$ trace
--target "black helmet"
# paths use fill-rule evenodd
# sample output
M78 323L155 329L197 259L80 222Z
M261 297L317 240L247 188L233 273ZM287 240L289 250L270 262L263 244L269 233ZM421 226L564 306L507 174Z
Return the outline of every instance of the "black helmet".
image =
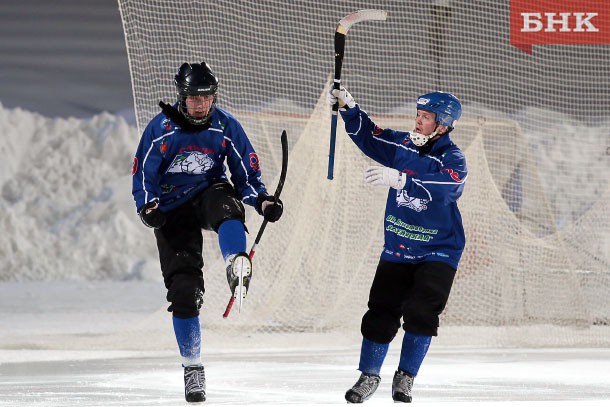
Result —
M206 62L192 64L186 63L181 65L174 79L179 104L178 109L190 123L197 125L201 125L207 122L212 114L216 100L218 85L218 80ZM214 100L206 116L202 118L196 118L189 115L186 106L186 96L204 96L206 95L214 95Z

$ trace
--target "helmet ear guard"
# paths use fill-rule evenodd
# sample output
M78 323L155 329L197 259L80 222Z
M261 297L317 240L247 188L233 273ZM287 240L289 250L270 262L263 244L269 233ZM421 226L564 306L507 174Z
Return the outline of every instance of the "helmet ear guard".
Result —
M207 63L202 62L193 64L187 63L182 64L178 70L174 78L178 103L179 101L178 109L183 116L192 124L197 125L202 125L206 123L212 115L217 98L218 80ZM186 98L190 96L208 96L212 94L214 98L211 106L205 117L201 118L196 118L190 115L186 107Z

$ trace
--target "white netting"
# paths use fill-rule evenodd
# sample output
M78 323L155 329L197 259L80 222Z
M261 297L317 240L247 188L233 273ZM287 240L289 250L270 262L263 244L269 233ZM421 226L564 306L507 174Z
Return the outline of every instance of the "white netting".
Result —
M607 331L599 329L610 324L610 306L606 298L610 285L610 185L607 174L610 167L610 99L610 45L536 46L531 56L509 45L509 2L430 1L377 1L373 6L389 11L387 22L364 22L352 27L347 37L342 79L355 98L380 126L410 130L417 95L434 90L452 91L462 100L465 112L451 138L465 151L470 176L460 204L468 242L443 320L445 327L480 326L482 335L487 335L486 327L501 327L487 342L537 344L608 343ZM254 2L202 1L119 0L130 62L138 124L141 129L159 111L158 100L174 101L173 76L181 62L207 61L221 80L219 102L240 120L260 155L265 183L273 191L281 162L280 133L285 128L289 134L290 162L282 197L286 210L282 221L268 226L255 259L253 281L245 310L223 322L221 315L229 295L215 234L205 234L206 298L202 320L208 331L223 334L248 327L254 332L346 332L356 336L382 243L385 191L364 186L360 179L368 162L340 129L338 136L334 181L326 181L330 112L324 100L334 63L333 36L337 20L357 9L374 7L364 1L324 2L266 0ZM249 209L247 222L251 244L262 219ZM525 326L548 327L541 330L521 331Z

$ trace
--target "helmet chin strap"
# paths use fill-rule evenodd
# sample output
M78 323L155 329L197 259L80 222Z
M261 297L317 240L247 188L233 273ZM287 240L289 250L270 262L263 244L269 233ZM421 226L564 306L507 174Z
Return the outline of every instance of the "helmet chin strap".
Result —
M418 147L420 147L424 145L431 139L435 137L438 133L439 124L437 124L435 129L430 135L426 135L413 131L410 133L410 137L414 144Z
M418 147L420 147L426 144L429 140L433 138L437 135L437 131L436 130L429 135L424 135L424 134L413 131L410 134L410 138L413 143Z

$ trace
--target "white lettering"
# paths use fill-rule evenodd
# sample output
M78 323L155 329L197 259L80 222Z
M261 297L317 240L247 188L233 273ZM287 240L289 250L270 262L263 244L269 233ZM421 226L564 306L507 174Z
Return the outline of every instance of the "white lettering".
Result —
M534 12L525 12L521 14L523 21L523 25L520 32L539 32L543 30L547 32L599 32L599 29L590 20L600 14L596 12L573 12L575 13L565 12L558 13L550 12L545 12L546 22L546 28L543 22L542 13ZM574 28L570 27L571 19L574 23ZM559 28L557 31L557 25Z
M556 29L553 27L557 24L561 25L560 32L570 32L569 23L569 18L572 13L564 13L558 13L561 17L560 19L554 19L557 13L545 13L547 20L547 26L544 31L547 32L556 32Z
M523 26L520 32L538 32L542 30L543 26L542 22L540 21L542 17L540 13L520 13L523 18Z
M585 31L594 32L598 32L599 29L589 21L594 17L598 15L598 13L592 12L586 12L588 13L573 13L576 18L576 26L573 31L576 32L581 32ZM587 27L585 30L582 25L586 25ZM586 14L586 18L583 19L583 16Z

